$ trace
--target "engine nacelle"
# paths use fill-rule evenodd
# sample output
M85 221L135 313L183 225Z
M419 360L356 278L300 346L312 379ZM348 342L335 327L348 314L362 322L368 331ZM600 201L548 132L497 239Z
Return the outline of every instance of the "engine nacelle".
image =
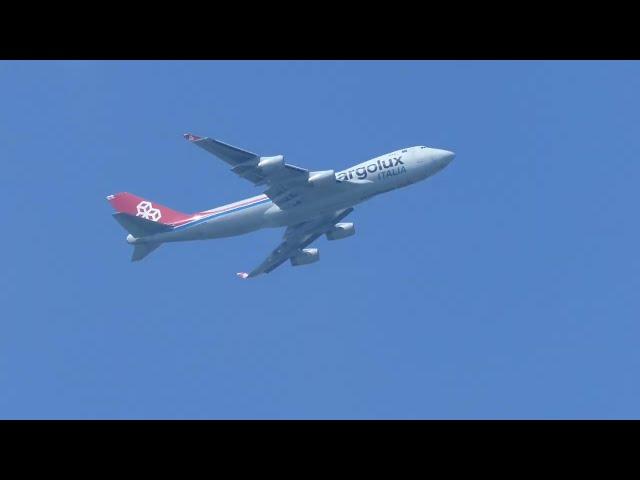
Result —
M291 257L290 261L292 266L298 266L313 263L319 260L319 250L316 248L304 248L300 253L293 257Z
M278 156L266 157L261 157L257 166L262 171L267 175L272 173L280 169L284 168L284 155L276 155Z
M327 240L337 240L341 239L346 238L355 234L355 228L353 223L337 223L334 228L330 231L326 233Z
M325 171L321 171L311 172L308 181L309 184L320 187L322 186L334 184L336 181L335 173L334 170L327 170Z

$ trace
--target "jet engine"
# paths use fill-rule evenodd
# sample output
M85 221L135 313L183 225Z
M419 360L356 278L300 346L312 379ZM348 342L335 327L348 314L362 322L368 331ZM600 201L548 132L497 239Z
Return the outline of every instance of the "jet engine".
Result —
M334 170L327 170L325 171L321 171L311 172L308 179L308 183L314 186L322 187L322 186L334 184L336 182Z
M299 252L295 257L291 257L290 261L292 266L298 266L313 263L319 260L319 250L316 248L305 248Z
M332 230L328 231L326 235L327 240L337 240L341 239L346 238L355 234L355 228L353 223L337 223Z
M284 167L284 155L276 155L278 156L266 157L261 157L257 166L263 172L267 175L272 173Z

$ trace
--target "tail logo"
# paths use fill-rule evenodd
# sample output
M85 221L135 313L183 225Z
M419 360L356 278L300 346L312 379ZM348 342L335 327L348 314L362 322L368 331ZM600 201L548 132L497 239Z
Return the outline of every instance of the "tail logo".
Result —
M156 222L162 217L161 211L158 209L153 207L152 203L148 201L141 201L137 206L137 212L136 216L141 217L144 219L149 220Z

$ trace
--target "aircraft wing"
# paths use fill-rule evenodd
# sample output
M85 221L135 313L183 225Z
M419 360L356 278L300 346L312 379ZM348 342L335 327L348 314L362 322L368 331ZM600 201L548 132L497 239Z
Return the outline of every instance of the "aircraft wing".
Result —
M263 273L269 273L286 261L298 254L301 250L309 245L319 237L331 229L338 222L344 218L353 211L353 208L347 208L318 218L310 221L304 222L286 229L282 243L275 249L271 253L264 262L249 273L241 272L236 275L242 278L251 278Z
M284 156L280 155L269 157L260 156L256 154L208 137L201 137L191 134L185 134L184 137L191 143L218 157L231 166L231 171L257 185L267 185L265 193L272 201L282 209L292 208L303 204L315 195L326 193L327 188L346 188L347 182L337 180L332 170L317 172L311 172L306 169L284 162Z

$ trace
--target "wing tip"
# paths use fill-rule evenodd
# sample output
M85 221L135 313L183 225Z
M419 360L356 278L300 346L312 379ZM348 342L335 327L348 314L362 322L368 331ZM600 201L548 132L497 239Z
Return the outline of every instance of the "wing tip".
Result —
M187 141L194 142L202 139L203 137L198 136L190 133L186 133L182 135Z
M245 272L239 272L235 274L242 279L247 279L249 276L249 274Z

